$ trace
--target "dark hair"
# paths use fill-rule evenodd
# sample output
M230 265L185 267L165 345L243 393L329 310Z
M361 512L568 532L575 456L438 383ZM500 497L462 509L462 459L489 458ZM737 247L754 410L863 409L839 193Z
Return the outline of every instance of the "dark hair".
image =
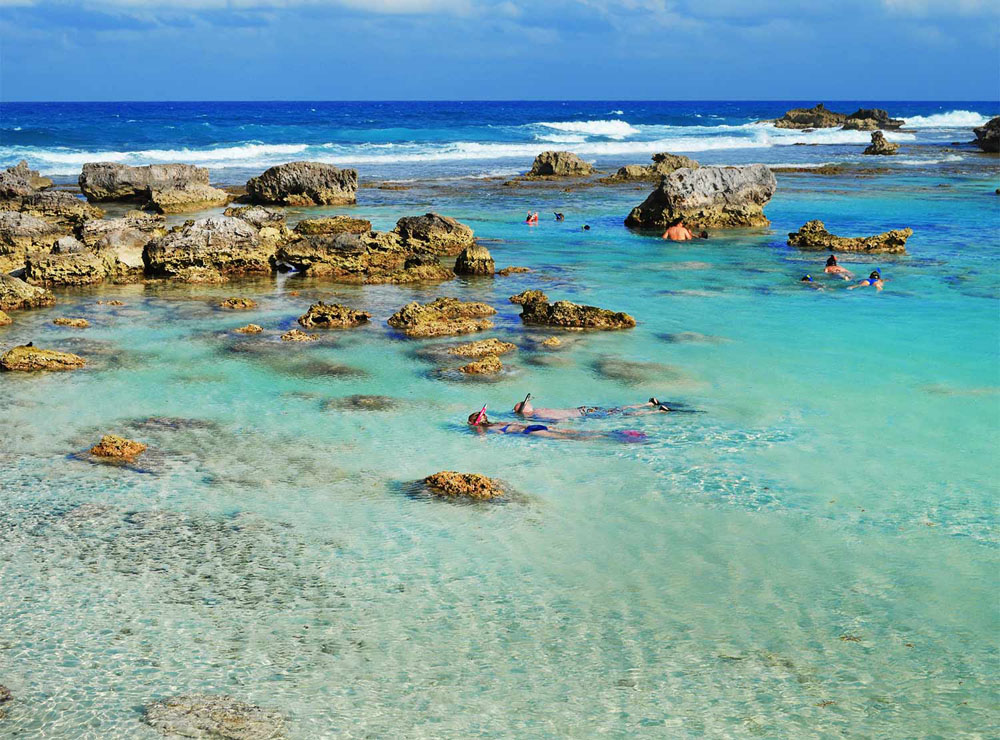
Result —
M869 279L872 280L880 280L881 278L880 272L877 270L870 272Z
M702 231L699 236L703 239L707 239L710 237L709 236L707 231Z
M837 260L835 256L831 255L827 260L826 262L826 266L833 266L837 264Z
M812 282L812 278L811 275L807 274L801 278L799 282Z
M683 217L678 217L674 219L669 223L669 227L674 227L679 225L683 223Z

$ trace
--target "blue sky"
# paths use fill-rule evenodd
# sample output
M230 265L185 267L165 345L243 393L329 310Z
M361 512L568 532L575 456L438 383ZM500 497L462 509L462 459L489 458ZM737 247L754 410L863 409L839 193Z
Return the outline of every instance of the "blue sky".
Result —
M1000 2L994 0L407 0L0 0L0 100L511 99L863 99L1000 100Z

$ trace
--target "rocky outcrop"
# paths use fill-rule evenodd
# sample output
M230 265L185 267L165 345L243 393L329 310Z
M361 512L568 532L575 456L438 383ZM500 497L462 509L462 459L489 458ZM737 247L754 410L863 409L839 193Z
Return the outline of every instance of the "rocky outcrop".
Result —
M6 686L0 685L0 719L4 719L6 716L6 705L10 703L13 699L12 692Z
M798 232L789 233L787 245L801 249L845 252L906 254L905 243L913 232L910 228L894 230L868 237L842 237L831 234L827 231L823 222L818 220L808 221Z
M55 304L55 298L50 291L40 287L32 285L16 277L0 273L0 310L9 311L51 306Z
M102 218L104 214L103 210L84 201L65 191L41 191L2 203L4 209L28 214L66 228L74 228L88 220Z
M222 276L239 275L271 272L275 246L274 242L262 236L267 229L259 230L241 218L218 216L189 222L150 242L145 247L143 257L147 272L151 275L191 280L200 270Z
M209 169L186 164L167 164L140 166L136 167L111 162L85 163L78 181L81 190L89 201L136 201L144 203L150 201L153 192L168 193L172 191L196 190L209 187Z
M17 346L0 355L0 370L9 371L33 371L50 370L57 371L78 369L85 365L85 360L75 354L44 349L31 346Z
M145 444L114 435L104 435L96 446L90 448L90 453L98 457L111 458L128 461L132 460L144 452L148 448Z
M497 481L479 474L463 473L452 471L442 471L427 477L423 482L429 491L436 496L484 501L502 498L506 495L504 487Z
M372 230L371 222L363 219L358 219L347 216L341 215L337 216L311 219L304 219L296 224L294 231L299 234L306 235L326 235L346 233L355 234L365 234Z
M0 326L5 326L12 325L13 321L10 316L3 311L0 311Z
M151 703L144 708L143 722L170 737L213 738L221 740L279 740L285 738L287 733L285 719L277 712L237 700L230 696L193 694L177 696Z
M257 308L257 303L252 299L244 297L231 297L224 300L219 303L220 308L231 310L251 310Z
M984 125L973 129L976 139L976 145L985 152L994 153L1000 152L1000 117L995 117Z
M788 110L781 118L772 121L777 128L795 129L824 128L842 126L848 117L844 114L838 113L826 109L824 104L820 103L812 108L800 108Z
M233 197L224 190L214 188L208 185L197 184L175 189L150 189L144 207L162 214L173 214L204 210L225 206Z
M738 167L704 167L694 170L685 168L677 170L665 178L643 203L633 209L625 221L627 227L665 227L678 218L683 218L686 225L692 228L728 228L766 226L769 222L762 210L774 193L777 185L774 175L766 166L758 164Z
M48 252L61 237L65 235L65 230L50 222L25 213L6 211L0 211L0 272L7 273L24 267L27 253L38 250Z
M294 342L302 342L317 341L319 338L296 329L291 329L281 335L280 339L283 341Z
M684 156L665 153L657 153L652 156L653 165L627 165L618 169L614 176L602 178L601 182L612 183L651 181L657 181L661 178L670 174L680 168L696 169L701 166L698 161Z
M398 220L394 231L399 237L404 248L414 253L424 253L438 255L457 255L463 250L474 245L474 233L471 228L452 218L433 213L428 213L421 216L405 217Z
M491 306L478 302L462 302L457 299L442 297L423 305L417 302L412 302L404 306L391 316L387 322L390 326L413 338L422 338L472 333L492 328L492 322L486 318L497 313Z
M310 306L307 312L298 319L299 324L307 328L352 328L368 323L371 318L371 314L353 309L339 304L328 304L321 301Z
M235 328L234 332L244 334L257 334L263 332L263 328L259 325L252 323L236 329Z
M592 175L594 169L592 165L584 161L576 154L566 151L545 151L536 156L531 169L527 174L528 177L576 177Z
M881 130L872 131L871 138L871 143L862 153L866 155L892 155L896 154L900 144L889 142L885 137Z
M59 326L64 326L74 328L89 328L90 324L86 319L80 318L72 318L61 317L53 319L52 324Z
M90 249L78 243L81 248L55 251L51 253L33 252L28 254L25 263L25 276L28 281L36 285L55 286L77 286L98 284L119 277L125 277L131 270L124 266L120 266L113 252L107 249Z
M317 162L297 161L272 167L259 176L250 179L247 183L247 194L251 202L299 206L355 204L358 182L356 169L340 169L332 165Z
M258 229L262 229L267 226L276 227L284 227L286 218L284 213L275 209L257 205L226 208L223 215L241 219Z
M26 161L22 159L18 164L0 171L0 199L5 199L19 197L31 194L36 191L52 186L52 179L40 176L38 171L30 170Z
M468 363L460 367L459 371L465 374L474 375L490 375L500 373L503 369L503 363L497 355L488 355L480 359Z
M900 128L905 122L904 120L891 118L886 110L877 109L860 109L846 117L843 126L844 130L863 130L872 131L880 129L894 130Z
M465 248L459 255L454 266L454 273L462 275L469 275L492 276L495 271L495 263L487 248L477 243Z
M76 229L77 236L86 246L99 250L110 250L118 261L126 268L140 270L144 267L142 255L145 245L155 238L163 236L167 233L164 220L162 216L130 210L124 217L114 219L86 221Z
M456 355L462 357L473 359L483 358L492 355L501 355L516 350L516 345L492 337L487 339L461 344L448 349L448 354Z
M523 266L509 266L496 272L496 275L507 277L516 274L524 274L533 272L533 269Z
M526 324L553 326L567 328L613 330L635 328L636 320L630 314L564 301L548 302L548 297L540 291L526 291L510 298L510 302L522 305L521 320Z

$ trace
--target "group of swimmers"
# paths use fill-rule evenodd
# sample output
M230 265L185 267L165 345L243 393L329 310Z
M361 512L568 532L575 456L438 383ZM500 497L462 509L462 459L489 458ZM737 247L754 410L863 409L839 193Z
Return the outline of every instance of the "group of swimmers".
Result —
M535 225L539 223L539 214L537 211L533 212L528 211L525 221L525 223L529 225ZM554 212L555 221L560 222L565 221L565 215L561 212ZM591 230L589 225L583 225L583 230L587 231Z
M558 439L583 439L606 438L627 442L645 440L646 434L636 430L619 430L611 432L590 432L581 430L559 428L539 423L507 422L495 422L488 419L485 404L480 410L469 415L466 423L479 433L527 435ZM544 421L551 424L574 419L589 418L605 418L611 416L637 416L670 412L671 408L654 397L644 403L614 407L583 406L565 409L541 408L535 407L531 402L532 397L529 392L524 399L513 406L513 413L522 420Z
M841 278L846 281L853 280L855 277L853 273L838 264L836 256L832 255L827 260L824 269L824 273L834 275ZM854 285L848 287L848 290L853 290L857 288L870 287L875 287L878 292L883 290L884 282L879 268L877 268L870 273L868 277L859 281ZM800 279L800 283L804 283L816 289L823 289L823 286L816 284L813 278L810 274L806 274Z

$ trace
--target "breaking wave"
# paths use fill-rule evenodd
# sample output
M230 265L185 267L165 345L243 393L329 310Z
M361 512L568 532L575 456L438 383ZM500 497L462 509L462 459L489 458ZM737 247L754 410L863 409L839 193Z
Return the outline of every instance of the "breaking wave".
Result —
M990 119L977 112L965 110L954 110L946 113L934 114L927 116L916 116L905 118L906 126L914 128L971 128L983 125Z

